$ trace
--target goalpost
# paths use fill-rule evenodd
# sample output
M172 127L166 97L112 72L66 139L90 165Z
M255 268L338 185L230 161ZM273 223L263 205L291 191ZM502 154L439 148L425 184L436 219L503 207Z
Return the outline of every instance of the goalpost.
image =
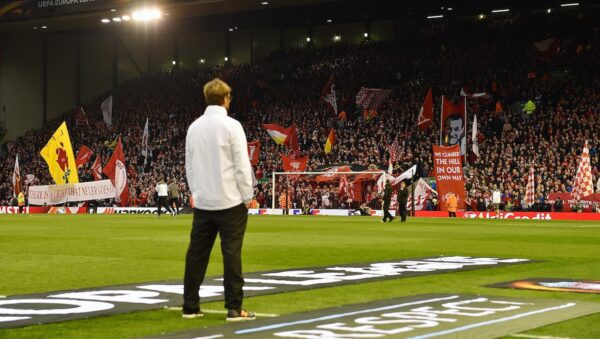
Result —
M386 174L386 172L382 170L377 171L343 171L335 172L331 171L319 172L272 172L272 181L271 194L272 198L271 205L272 210L276 208L276 196L278 191L276 189L278 176L283 176L288 177L284 184L287 191L292 180L290 180L289 176L299 176L293 180L314 181L316 184L325 182L334 183L338 185L343 175L355 177L359 175L364 175L363 180L371 180L376 182L380 176ZM286 204L289 210L290 208L291 199L288 194ZM324 176L330 178L329 180L323 180ZM348 178L348 182L355 179ZM320 177L320 181L316 179Z

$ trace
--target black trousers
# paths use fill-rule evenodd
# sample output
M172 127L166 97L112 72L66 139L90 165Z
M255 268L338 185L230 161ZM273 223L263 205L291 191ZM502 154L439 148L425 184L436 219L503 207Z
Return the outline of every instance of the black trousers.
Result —
M165 207L166 211L170 213L172 213L172 209L170 207L167 202L167 196L159 196L158 199L158 208L157 212L160 217L161 213L161 207Z
M456 218L456 212L450 212L449 210L449 217L454 218Z
M390 204L386 204L384 203L383 207L384 215L383 219L384 223L389 217L390 220L394 218L389 211Z
M407 206L406 208L407 202L400 202L399 205L399 211L401 218L401 222L402 222L406 221L407 213Z
M174 209L175 213L178 213L179 207L179 199L177 198L170 198L169 201L169 207L175 206Z
M204 279L213 245L218 233L221 239L221 251L223 256L224 276L225 308L240 310L242 306L244 281L242 273L241 251L248 218L248 210L241 204L232 208L218 211L211 211L194 209L193 223L188 250L187 249L184 282L184 296L183 313L193 313L198 311L200 307L199 289Z

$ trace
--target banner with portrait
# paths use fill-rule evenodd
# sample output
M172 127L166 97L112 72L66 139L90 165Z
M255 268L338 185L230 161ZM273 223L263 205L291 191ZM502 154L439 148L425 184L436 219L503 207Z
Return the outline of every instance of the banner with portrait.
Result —
M461 103L455 104L449 101L446 97L442 96L441 125L440 145L447 146L459 145L460 155L466 155L466 134L467 130L466 117L466 106L464 100Z

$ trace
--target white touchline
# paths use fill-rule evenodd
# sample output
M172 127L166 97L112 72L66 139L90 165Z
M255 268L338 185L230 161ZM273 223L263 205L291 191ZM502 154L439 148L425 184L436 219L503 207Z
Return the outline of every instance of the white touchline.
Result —
M224 336L221 334L217 334L219 335L206 336L202 337L197 337L193 339L212 339L221 338Z
M533 311L515 315L504 318L496 319L474 324L464 326L453 329L427 334L419 336L409 337L409 339L422 339L434 337L448 334L479 327L488 325L507 321L521 318L532 315L543 313L560 309L572 307L576 305L576 303L569 303L562 305Z
M237 334L244 334L257 332L300 324L306 324L326 320L334 319L342 317L372 312L388 310L397 308L402 307L422 304L431 302L440 301L450 300L455 299L460 297L457 294L452 296L423 300L395 305L391 305L378 308L362 310L340 314L336 314L317 318L302 320L292 322L269 325L261 327L242 330L234 332Z
M540 339L573 339L568 337L563 337L545 336L532 335L524 334L512 334L511 337L523 338Z

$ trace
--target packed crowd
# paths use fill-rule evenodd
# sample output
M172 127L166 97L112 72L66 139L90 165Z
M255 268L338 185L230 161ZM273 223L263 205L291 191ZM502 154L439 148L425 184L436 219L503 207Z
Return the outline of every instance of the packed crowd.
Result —
M219 76L232 86L234 98L230 115L242 122L249 140L259 140L262 146L255 174L260 183L256 190L258 206L271 206L271 172L283 170L280 155L288 152L285 146L275 144L262 126L265 122L287 126L296 123L301 154L309 155L308 171L318 171L336 165L351 165L353 169L387 169L388 147L396 138L401 146L401 152L394 166L396 174L417 163L419 177L431 177L433 172L431 145L439 143L439 120L423 133L415 125L426 90L431 86L438 120L441 94L457 102L462 87L474 92L487 91L492 99L469 101L469 122L475 112L478 116L480 158L470 156L465 165L465 184L473 209L487 209L493 187L500 189L507 208L533 208L522 205L530 165L536 169L536 198L542 203L550 192L570 192L584 140L588 140L594 177L598 179L600 135L600 43L594 14L590 17L530 18L491 20L474 23L420 25L410 36L395 42L367 42L357 45L338 44L324 49L307 48L276 51L263 60L251 65L227 65L193 70L181 69L145 75L119 87L114 93L113 127L102 126L100 104L107 94L84 106L91 126L75 126L74 115L67 114L38 131L31 131L16 140L5 143L0 162L0 205L11 204L12 192L11 180L15 154L19 154L22 177L32 173L26 184L49 184L51 180L39 151L62 120L67 120L74 150L84 143L106 162L111 155L117 136L123 140L133 206L151 206L155 205L154 188L159 177L175 178L179 184L180 198L184 205L189 204L184 165L185 137L189 124L205 110L200 88L207 80ZM316 184L305 179L291 184L289 207L356 207L359 201L377 201L375 182L364 182L363 196L352 202L339 192L337 183ZM392 93L372 115L366 117L355 103L355 96L361 86L391 89ZM348 119L340 120L320 98L321 91L333 72L339 111L344 111ZM545 55L534 48L532 43L549 37L559 39L560 49ZM141 139L146 117L149 121L150 154L146 164L141 152ZM337 140L330 154L322 150L330 129L335 127ZM533 114L525 114L521 106L530 99L537 105ZM91 180L90 161L80 172L83 181ZM276 199L278 203L285 186L283 181L276 183ZM434 207L436 198L431 196L428 205Z

